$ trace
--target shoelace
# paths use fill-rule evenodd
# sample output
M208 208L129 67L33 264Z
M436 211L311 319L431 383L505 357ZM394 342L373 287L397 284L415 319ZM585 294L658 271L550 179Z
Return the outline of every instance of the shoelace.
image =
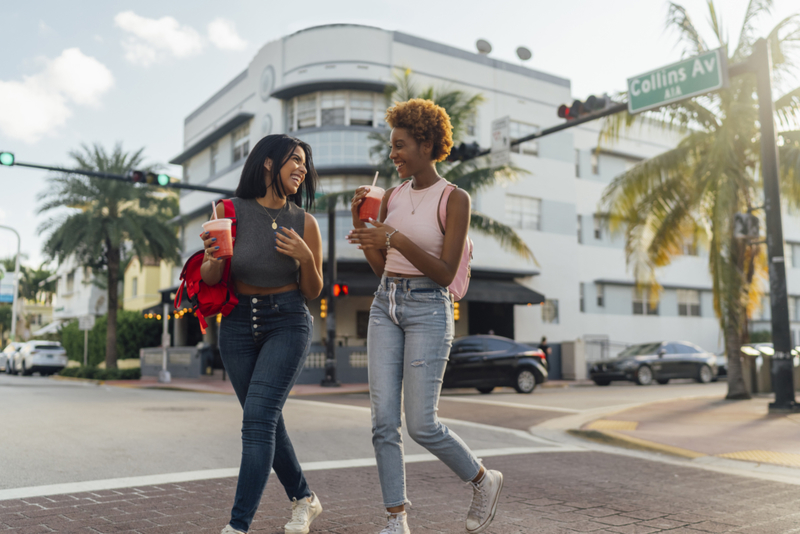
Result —
M304 524L306 522L308 514L308 510L310 503L303 503L299 502L295 499L293 503L292 517L291 522L294 523L300 523Z
M468 517L472 516L482 519L484 518L487 502L487 493L484 484L471 482L473 489L473 499L468 513ZM485 480L485 476L484 478L483 483Z
M396 515L387 514L388 522L387 526L378 534L394 534L401 523L400 516Z

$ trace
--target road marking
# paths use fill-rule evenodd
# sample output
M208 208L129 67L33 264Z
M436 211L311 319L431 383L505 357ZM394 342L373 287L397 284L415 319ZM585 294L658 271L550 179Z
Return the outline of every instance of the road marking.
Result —
M12 499L21 499L64 494L79 493L177 483L233 477L238 476L239 468L205 470L89 481L48 485L0 490L0 501ZM548 447L514 447L476 450L472 452L478 457L483 458L499 456L561 452L586 452L588 448L576 446L567 446L556 448ZM314 471L362 467L376 467L376 461L374 457L356 459L310 462L301 463L302 470L310 472ZM439 460L431 454L406 455L405 463L418 463Z
M582 413L582 410L536 405L521 404L508 402L456 397L444 396L439 398L442 400L467 403L482 404L496 406L519 408L532 410L551 411L575 414Z

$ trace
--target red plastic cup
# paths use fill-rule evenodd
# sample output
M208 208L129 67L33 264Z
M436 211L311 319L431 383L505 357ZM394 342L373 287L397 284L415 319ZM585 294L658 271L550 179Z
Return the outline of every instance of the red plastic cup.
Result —
M213 219L207 222L202 225L204 232L208 232L211 238L216 238L216 246L220 246L218 250L214 251L213 258L230 258L233 254L233 246L231 228L232 220L225 218Z
M379 187L367 186L361 186L370 188L367 195L363 200L361 205L359 208L359 220L363 222L367 222L371 219L375 220L379 220L380 210L383 197L385 193L384 189Z

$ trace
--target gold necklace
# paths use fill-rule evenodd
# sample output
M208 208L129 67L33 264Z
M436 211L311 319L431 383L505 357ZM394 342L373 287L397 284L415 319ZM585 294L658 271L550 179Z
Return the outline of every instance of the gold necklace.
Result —
M416 207L413 202L413 198L411 194L411 189L413 188L411 184L409 184L409 200L412 206L412 215L414 215L417 207L421 205L428 193L431 188L438 183L438 179L437 182L426 188L425 193L420 200L419 205L418 203Z
M286 202L279 210L278 215L277 213L276 217L272 217L269 211L265 206L261 205L261 206L272 220L273 221L271 226L275 230L277 230L278 226L276 221L285 207L286 207Z

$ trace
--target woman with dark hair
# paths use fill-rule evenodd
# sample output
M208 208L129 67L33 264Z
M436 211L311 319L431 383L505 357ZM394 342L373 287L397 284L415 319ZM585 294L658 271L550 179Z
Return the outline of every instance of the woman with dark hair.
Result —
M233 202L237 220L237 233L230 265L231 283L240 301L232 312L221 320L219 339L221 356L243 411L241 464L235 499L230 521L221 534L246 533L251 525L270 472L273 468L292 503L292 519L285 526L286 534L307 534L311 522L323 511L318 499L308 487L285 427L282 412L287 396L302 368L310 346L313 322L305 300L317 298L322 288L322 253L320 232L315 218L302 209L303 201L308 209L313 203L317 178L309 145L287 135L269 135L254 146L245 163ZM213 258L213 252L219 248L206 232L203 236L206 254L201 269L202 280L211 286L221 280L226 260ZM216 209L218 217L225 217L221 202Z
M453 145L450 119L444 109L427 100L413 99L387 109L386 122L392 127L390 157L401 179L411 180L384 193L379 221L369 221L375 227L369 228L359 218L359 208L368 191L366 187L357 190L351 204L354 228L348 238L363 250L367 260L381 281L370 311L367 348L374 445L388 526L380 534L409 534L405 506L407 502L401 428L402 401L409 436L448 466L458 477L472 485L473 499L467 515L466 530L471 534L483 532L493 521L504 477L499 471L486 470L465 443L438 419L437 412L443 376L454 334L453 301L448 287L456 276L466 243L471 207L469 194L457 188L444 200L449 183L437 173L436 164L447 157ZM439 216L439 202L446 202L446 222L442 225Z

